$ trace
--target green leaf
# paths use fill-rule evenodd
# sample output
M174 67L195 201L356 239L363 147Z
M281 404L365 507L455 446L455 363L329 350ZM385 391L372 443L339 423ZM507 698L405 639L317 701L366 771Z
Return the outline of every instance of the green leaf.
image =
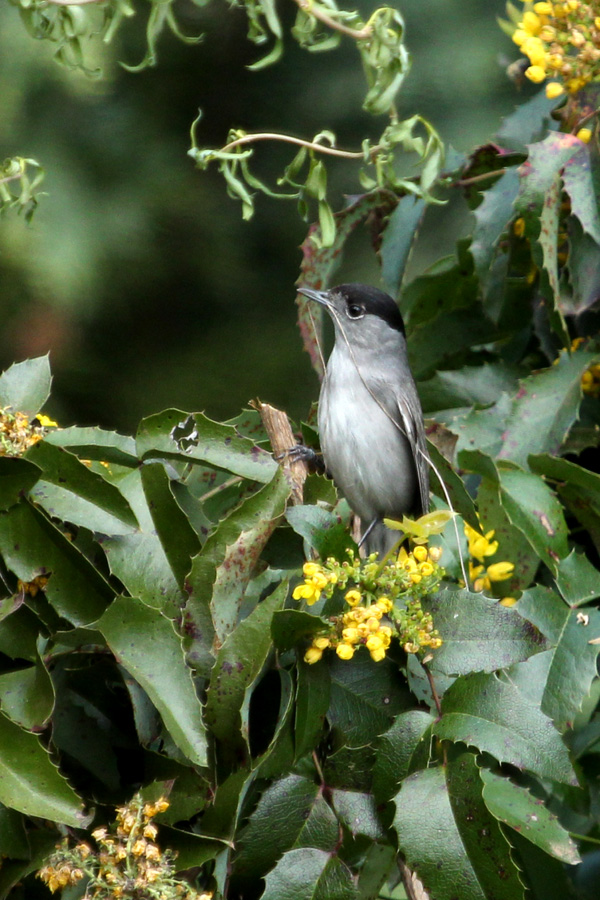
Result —
M494 817L508 825L537 846L550 856L570 865L575 865L581 862L576 846L558 820L544 805L542 801L535 797L525 788L517 785L507 779L482 767L480 774L483 785L483 799L487 808Z
M0 408L10 407L11 411L24 413L31 419L39 412L49 397L52 379L48 354L46 355L16 363L0 375Z
M558 563L556 577L557 586L566 603L572 606L578 606L600 597L600 572L583 554L579 554L573 549L570 554Z
M238 852L234 864L234 877L236 885L260 878L270 870L284 853L296 847L310 846L325 851L333 851L339 836L339 827L334 815L322 796L322 789L311 779L294 774L280 779L265 790L239 839ZM317 840L315 844L306 841L310 834L309 841ZM320 827L314 828L317 821ZM265 840L266 833L270 839Z
M374 841L384 839L384 832L377 813L377 808L375 799L371 793L337 789L332 789L331 794L332 805L337 817L344 827L355 837L359 835L365 836Z
M465 407L475 405L486 406L494 404L502 393L512 395L517 393L520 370L513 366L497 363L487 363L481 366L472 365L449 371L439 371L431 378L419 384L419 393L424 413L428 413L458 407Z
M541 89L536 94L524 103L518 105L512 113L504 118L497 134L501 146L511 149L525 151L527 145L547 135L548 131L557 129L557 123L551 116L553 109L561 102L562 98L550 100L546 97L545 90ZM522 15L522 9L518 8L519 20Z
M437 900L489 900L484 884L489 880L492 862L488 861L481 874L476 868L481 862L481 849L473 859L464 841L459 825L466 827L466 815L460 808L454 811L449 794L452 789L454 799L460 773L454 774L451 786L443 767L420 771L406 778L395 800L394 827L397 833L399 849L411 870L415 871L428 893ZM479 840L485 834L485 845L497 848L500 843L495 832L488 836L482 829ZM477 807L471 810L474 821L481 823L484 818ZM502 881L498 877L495 889L501 890ZM509 898L517 900L519 893L513 893ZM512 874L510 884L514 887ZM486 876L483 884L481 876Z
M319 742L324 732L326 717L330 699L330 689L329 670L324 666L309 665L302 661L298 663L297 674L296 698L294 732L295 742L295 755L297 760L313 751ZM280 615L285 615L286 610L274 615L273 626Z
M261 553L275 527L278 518L282 515L290 489L282 470L278 467L272 482L245 501L220 523L206 541L200 553L194 558L192 568L186 583L188 598L186 606L187 633L193 633L191 649L193 661L206 663L206 655L212 644L210 631L213 626L218 641L222 643L235 627L248 583Z
M397 865L395 848L387 844L372 843L366 853L358 874L358 895L361 900L377 900L381 895L384 884L396 870Z
M21 457L0 457L0 511L5 511L18 502L21 497L26 495L39 479L41 472L34 464Z
M373 792L379 802L384 802L392 798L397 791L400 782L416 768L426 768L429 760L431 744L431 728L435 721L434 715L422 710L410 710L399 715L389 729L379 738L377 756L373 771Z
M67 537L33 506L26 502L22 502L0 515L0 551L8 568L22 581L29 582L39 575L50 576L45 591L45 596L58 613L75 625L85 625L95 620L103 611L114 595L109 585Z
M397 666L387 659L375 663L366 652L358 652L350 662L333 657L330 661L331 689L328 719L331 726L338 730L346 746L358 747L368 743L389 727L392 719L409 705L410 697Z
M446 692L442 701L442 716L433 729L439 738L462 742L491 754L501 763L509 763L521 770L529 771L541 777L568 784L578 784L567 751L551 720L533 703L511 683L500 676L476 673L459 678Z
M594 530L600 528L600 475L590 471L570 461L544 455L530 457L529 462L531 469L549 480L556 482L555 489L561 499L572 513L593 536Z
M4 716L0 714L0 802L29 816L34 816L77 828L85 828L91 819L84 814L80 799L52 762L46 750L35 735L25 731Z
M380 252L382 278L391 296L396 297L400 289L410 251L425 210L425 202L422 198L407 194L400 198L396 207L389 217L384 229Z
M190 463L200 462L261 483L269 483L279 467L270 454L256 446L253 442L238 435L235 428L212 421L200 413L190 414L175 409L171 409L144 419L140 425L136 438L137 451L140 458L147 459L158 457L168 458Z
M345 864L336 856L318 849L310 848L290 850L281 858L273 870L265 878L265 889L260 900L353 900L357 896L352 874Z
M548 453L556 455L577 417L582 395L580 384L582 375L598 356L580 349L572 354L562 353L554 365L521 380L519 390L513 399L512 408L507 418L499 458L512 460L525 468L530 454Z
M159 611L148 607L140 599L119 596L94 626L102 633L118 661L141 685L157 708L169 733L179 748L193 764L203 766L207 765L207 738L202 716L202 707L196 694L191 671L186 664L181 638L175 631L172 622Z
M32 496L53 517L106 534L129 533L137 528L137 522L129 504L115 485L107 481L100 475L91 471L72 454L63 448L55 447L43 440L27 450L26 459L38 466L42 472L40 480L32 491Z
M569 277L572 289L572 296L563 295L562 302L562 311L578 316L594 305L600 293L600 268L599 264L600 248L594 239L584 232L578 220L571 218L569 225L569 248L568 263Z
M278 650L283 651L292 649L306 641L320 631L329 632L331 623L326 618L315 615L305 610L289 609L284 609L274 614L271 630L274 643Z
M51 680L41 658L38 655L34 666L0 674L0 706L4 714L14 722L29 731L39 731L44 728L52 712L54 704L54 693Z
M339 517L333 513L318 506L296 505L287 510L286 515L287 520L296 533L302 536L315 551L322 560L332 556L340 561L346 558L346 551L351 548L356 550L356 545L344 524L339 521Z
M512 849L502 830L484 802L479 768L473 755L460 749L449 753L446 769L446 778L450 803L458 831L467 854L486 897L508 900L526 897L520 875L520 871L513 858Z
M459 464L468 470L482 475L497 489L499 500L511 524L520 530L537 555L554 572L559 561L568 554L567 529L562 507L555 495L543 480L536 474L519 469L510 462L499 460L497 464L485 454L463 450L459 457Z
M101 545L106 553L111 572L118 577L130 594L139 598L148 605L174 616L178 614L184 602L185 598L155 527L144 490L140 468L130 472L119 481L119 488L127 500L139 523L139 532L109 536L101 539ZM177 518L182 513L178 509Z
M30 848L25 829L25 823L21 814L14 810L4 807L0 807L0 852L4 860L7 858L30 859Z
M141 471L142 484L155 531L160 541L171 569L181 590L190 571L192 558L200 550L200 543L187 518L177 503L172 493L170 480L162 463L143 465Z
M441 499L443 503L448 504L447 494L448 494L453 511L459 515L474 528L479 528L477 513L472 499L465 487L463 481L437 447L432 441L427 440L427 450L431 464L430 473L431 489L435 495Z
M597 661L600 645L589 642L600 637L600 610L590 609L579 615L576 609L571 609L553 592L541 587L536 587L524 593L518 603L521 614L537 626L556 646L549 671L541 707L543 712L554 720L557 728L562 731L571 726L584 701L588 696L597 671Z
M600 244L600 218L595 193L590 148L584 145L576 156L568 161L562 171L562 179L564 190L570 198L571 213L579 222L583 230L587 234L595 241L596 245Z
M52 430L45 436L44 441L49 444L67 449L81 458L106 462L118 465L131 467L139 465L136 450L135 440L131 437L93 427L81 427L73 426L68 428Z
M217 654L207 694L204 719L216 738L224 743L224 752L237 758L248 752L248 732L243 727L241 715L242 706L249 690L261 671L272 648L270 626L274 612L283 606L287 593L287 583L283 582L269 597L264 600L227 636Z
M514 608L508 608L478 593L473 593L465 589L460 590L444 589L434 596L423 601L423 609L431 613L435 626L443 640L442 646L435 651L431 668L448 675L467 675L472 672L491 672L527 658L545 649L547 645L539 631Z
M474 260L476 272L482 285L487 285L490 266L500 238L507 228L514 215L514 203L519 187L519 177L516 167L509 167L483 195L483 200L474 212L476 223L470 250Z

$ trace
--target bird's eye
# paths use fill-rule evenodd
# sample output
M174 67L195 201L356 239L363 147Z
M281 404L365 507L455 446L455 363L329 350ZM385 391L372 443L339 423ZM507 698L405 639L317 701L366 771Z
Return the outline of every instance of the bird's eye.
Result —
M357 319L361 318L364 314L364 307L358 304L348 304L346 311L349 318L353 319Z

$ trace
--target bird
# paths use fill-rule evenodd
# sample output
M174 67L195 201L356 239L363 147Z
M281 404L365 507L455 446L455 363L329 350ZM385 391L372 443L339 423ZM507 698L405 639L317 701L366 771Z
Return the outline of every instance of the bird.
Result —
M333 320L335 335L334 345L328 360L319 398L318 413L319 436L325 468L361 522L361 543L368 555L376 551L382 559L398 541L400 534L384 525L383 518L401 519L405 515L415 519L429 510L429 469L422 409L408 359L405 331L401 312L392 297L378 288L360 283L347 283L322 291L301 287L299 293L322 306Z

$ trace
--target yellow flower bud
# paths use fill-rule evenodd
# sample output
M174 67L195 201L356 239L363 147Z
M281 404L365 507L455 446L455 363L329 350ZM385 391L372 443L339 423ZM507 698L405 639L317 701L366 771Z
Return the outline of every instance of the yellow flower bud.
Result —
M324 650L330 646L330 638L323 636L313 639L312 646L320 650Z
M542 41L539 37L529 37L523 44L521 48L523 52L527 55L532 65L541 67L545 69L547 60L547 56L546 49Z
M369 632L374 632L378 631L379 627L379 621L377 617L371 616L366 620L365 624Z
M323 652L321 649L313 646L308 648L304 656L304 660L307 664L311 665L317 662L322 658Z
M355 647L347 643L340 643L336 648L336 652L337 656L343 660L348 660L352 658L355 651Z
M578 130L576 137L583 142L587 144L591 140L592 134L592 130L585 127Z
M429 548L429 557L432 562L437 563L441 559L443 552L442 548L438 546L433 546Z
M515 44L520 47L522 44L529 36L527 32L521 28L517 28L512 35L512 39Z
M379 662L385 658L385 648L381 647L374 650L370 651L370 655L374 662Z
M322 568L318 563L312 562L305 562L303 566L303 573L306 578L310 578L319 573L322 573Z
M528 79L534 83L540 83L544 81L546 77L546 72L541 66L537 65L532 65L526 69L524 74Z
M548 2L535 2L533 8L534 12L539 15L552 15L554 10L552 3Z
M510 607L515 606L517 602L516 598L512 597L504 597L506 598L502 598L499 602L501 606L502 605L506 607Z
M424 562L427 558L428 555L427 548L421 545L420 546L416 546L412 552L415 559L419 562Z
M546 85L545 93L548 99L555 99L560 96L564 93L564 89L562 85L557 82L551 82Z
M411 580L413 584L418 584L422 580L422 576L419 574L415 572L414 572L410 574L410 580Z
M423 577L426 577L432 574L434 570L432 563L428 561L420 563L419 570Z

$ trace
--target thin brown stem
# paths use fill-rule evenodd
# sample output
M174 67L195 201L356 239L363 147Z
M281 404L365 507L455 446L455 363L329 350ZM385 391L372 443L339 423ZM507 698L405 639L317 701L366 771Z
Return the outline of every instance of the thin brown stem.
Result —
M372 28L368 25L359 30L351 28L336 20L318 6L313 5L313 0L295 0L298 6L306 13L317 19L328 27L355 40L366 40L372 35Z
M315 142L308 141L288 135L284 135L277 133L254 133L247 134L229 143L222 148L222 152L228 152L236 147L262 140L277 140L312 149L324 154L351 159L364 159L364 154L360 151L346 151ZM373 154L377 148L373 148L370 153Z
M434 680L432 675L429 669L427 664L423 663L423 667L425 671L430 687L432 695L436 708L439 717L442 717L441 702L439 696L436 689Z
M484 173L464 179L457 180L453 185L463 186L467 186L504 174L507 170L503 168L493 171Z
M13 181L18 180L22 177L23 173L21 169L18 173L4 177L5 178L0 178L0 185Z

